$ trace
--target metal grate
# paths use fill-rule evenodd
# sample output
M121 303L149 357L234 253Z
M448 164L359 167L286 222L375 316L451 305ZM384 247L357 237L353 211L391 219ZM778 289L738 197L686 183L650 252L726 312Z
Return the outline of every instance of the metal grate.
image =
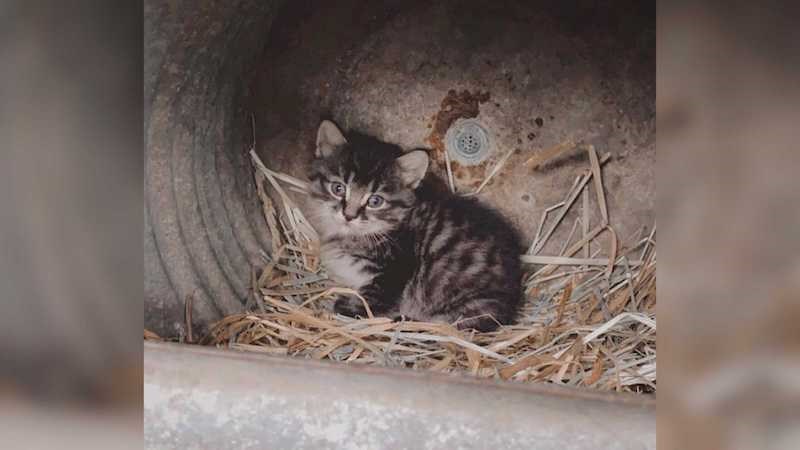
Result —
M448 130L445 137L445 146L452 160L456 161L464 165L475 165L480 163L486 159L490 152L490 142L488 133L482 125L475 119L458 119Z

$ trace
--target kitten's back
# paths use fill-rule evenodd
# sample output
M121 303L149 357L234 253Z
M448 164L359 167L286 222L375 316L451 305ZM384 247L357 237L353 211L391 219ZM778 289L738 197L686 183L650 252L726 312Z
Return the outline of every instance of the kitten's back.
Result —
M420 194L420 204L411 220L411 226L415 228L418 265L415 275L405 289L401 313L414 317L424 317L451 322L462 320L461 326L487 330L495 328L498 322L507 324L513 319L522 297L521 281L522 270L519 258L522 248L519 232L498 212L473 198L467 198L436 190L435 182L426 186Z

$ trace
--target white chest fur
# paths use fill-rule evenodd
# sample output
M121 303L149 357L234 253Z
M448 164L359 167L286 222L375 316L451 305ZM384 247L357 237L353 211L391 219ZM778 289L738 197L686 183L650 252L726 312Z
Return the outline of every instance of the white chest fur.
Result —
M357 290L367 284L372 280L373 276L364 270L366 262L359 258L355 258L339 247L331 244L323 244L321 248L321 261L329 276L332 280L345 286Z

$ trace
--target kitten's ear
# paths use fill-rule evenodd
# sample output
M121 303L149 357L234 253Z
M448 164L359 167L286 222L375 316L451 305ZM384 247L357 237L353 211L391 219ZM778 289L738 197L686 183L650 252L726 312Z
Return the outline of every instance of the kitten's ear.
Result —
M426 173L429 164L429 160L427 152L420 150L413 150L396 159L397 167L397 172L403 183L411 188L415 188L420 184Z
M329 156L335 149L347 143L347 141L337 126L332 122L328 120L323 120L319 127L316 142L316 156L325 158Z

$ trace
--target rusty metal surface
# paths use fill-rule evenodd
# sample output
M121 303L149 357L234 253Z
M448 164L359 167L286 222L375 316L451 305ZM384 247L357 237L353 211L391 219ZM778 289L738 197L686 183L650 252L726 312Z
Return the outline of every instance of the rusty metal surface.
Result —
M144 427L146 448L350 448L354 449L397 448L431 449L438 448L640 449L655 448L655 402L650 398L569 389L546 385L522 385L406 370L360 367L238 352L202 347L146 342L144 350Z

